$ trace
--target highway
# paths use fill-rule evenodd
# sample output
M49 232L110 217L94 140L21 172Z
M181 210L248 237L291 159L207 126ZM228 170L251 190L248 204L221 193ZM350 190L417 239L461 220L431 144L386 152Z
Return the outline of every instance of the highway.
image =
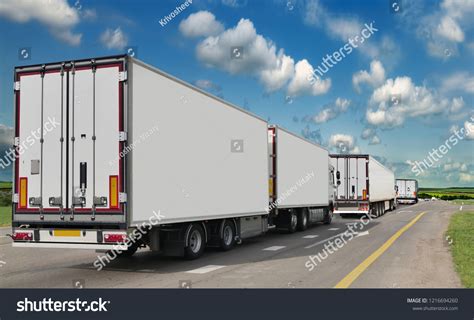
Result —
M203 288L436 288L457 288L462 286L454 268L449 250L450 241L445 235L451 215L460 210L460 206L442 201L422 202L415 205L401 206L379 218L371 221L340 247L330 252L322 250L329 240L333 241L348 229L348 225L361 225L358 217L335 217L331 225L316 225L303 232L284 234L273 231L262 237L247 240L230 251L224 253L210 247L199 260L189 261L172 257L164 257L146 250L140 250L132 258L120 258L113 261L99 272L93 265L99 253L81 250L12 248L10 239L4 235L10 231L6 228L0 229L0 288L70 288L74 287L97 288L175 288L180 287ZM319 254L320 261L309 272L310 257ZM473 206L464 206L463 210L474 210Z

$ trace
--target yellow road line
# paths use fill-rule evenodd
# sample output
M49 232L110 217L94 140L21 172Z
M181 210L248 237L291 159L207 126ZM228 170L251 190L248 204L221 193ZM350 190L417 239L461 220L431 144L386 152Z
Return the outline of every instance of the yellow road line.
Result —
M347 275L338 283L336 284L334 288L348 288L364 271L384 253L400 236L417 222L426 212L423 212L419 214L412 220L393 235L380 247L354 269Z

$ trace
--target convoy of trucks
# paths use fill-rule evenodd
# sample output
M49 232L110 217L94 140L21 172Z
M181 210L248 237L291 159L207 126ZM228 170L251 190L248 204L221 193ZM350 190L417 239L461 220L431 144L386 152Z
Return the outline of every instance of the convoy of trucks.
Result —
M124 55L92 59L17 67L14 74L15 114L15 147L17 154L14 172L12 226L13 247L73 248L103 250L120 250L123 255L132 255L139 247L148 247L153 251L194 259L202 254L206 246L217 246L227 251L243 239L264 234L271 228L292 232L304 230L314 223L330 224L334 213L368 214L377 217L396 206L394 174L369 155L329 155L328 150L267 122L252 114L129 56ZM52 129L45 130L47 121L55 124Z
M15 146L17 153L14 170L12 228L13 247L73 248L103 250L117 249L130 256L141 246L170 255L182 255L190 259L199 258L206 246L217 246L227 251L243 239L264 234L270 227L291 232L305 229L314 222L331 223L335 197L335 172L326 149L290 133L199 89L129 56L110 57L19 67L15 68ZM44 131L46 121L54 123L55 129Z
M396 179L397 202L403 204L414 204L418 202L418 181L414 179Z

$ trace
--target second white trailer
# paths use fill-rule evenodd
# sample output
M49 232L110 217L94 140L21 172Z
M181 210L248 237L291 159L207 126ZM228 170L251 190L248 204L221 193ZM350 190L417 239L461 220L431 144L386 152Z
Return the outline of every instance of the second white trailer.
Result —
M297 227L302 230L306 229L309 224L316 222L330 223L332 219L332 211L335 194L334 175L334 168L330 165L328 150L277 126L271 126L269 130L270 178L270 206L276 214L274 223L279 227L283 227L292 231Z

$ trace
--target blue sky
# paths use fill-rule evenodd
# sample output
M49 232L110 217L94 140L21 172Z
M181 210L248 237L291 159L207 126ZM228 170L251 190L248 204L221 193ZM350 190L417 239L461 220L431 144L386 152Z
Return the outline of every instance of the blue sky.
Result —
M474 20L474 1L464 0L420 1L395 1L301 0L297 1L193 0L177 15L172 12L186 1L131 1L1 0L0 5L0 150L3 154L12 138L12 76L14 66L126 53L131 47L138 58L188 82L192 83L260 116L326 146L333 152L358 152L372 154L394 170L399 178L415 177L412 164L425 160L433 148L437 148L456 132L464 128L461 140L431 168L416 177L422 186L474 186L474 132L469 133L469 128L474 128ZM326 55L330 56L348 44L351 37L358 45L317 80L308 77ZM377 29L361 43L354 40L368 24ZM234 46L243 52L240 59L233 59L230 52ZM0 170L0 180L11 178L11 170ZM29 50L28 60L23 60L19 53L23 47ZM165 25L165 16L171 18Z

